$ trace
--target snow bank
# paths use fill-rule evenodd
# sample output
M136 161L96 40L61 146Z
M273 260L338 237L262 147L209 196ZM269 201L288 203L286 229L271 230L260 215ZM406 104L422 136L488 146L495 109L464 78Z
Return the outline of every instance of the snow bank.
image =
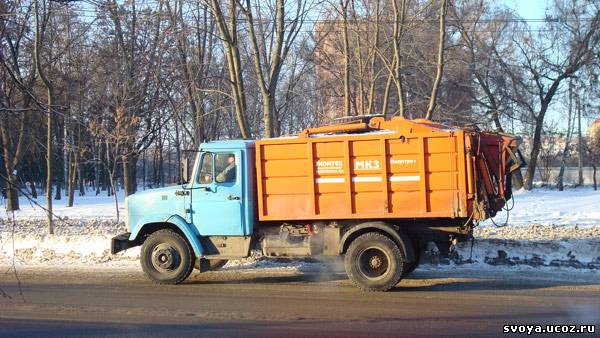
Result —
M0 265L11 265L14 258L16 264L23 265L41 265L50 264L83 265L103 263L114 261L129 261L136 260L139 256L139 248L134 248L122 254L114 256L110 255L110 239L114 236L125 231L124 223L117 223L111 220L95 219L56 221L55 228L55 235L47 235L45 220L32 218L24 220L16 218L15 222L9 219L0 219Z
M471 242L461 243L450 258L442 258L432 249L424 255L422 262L425 269L441 268L446 267L452 268L464 266L490 269L503 268L560 268L567 272L575 270L600 274L600 226L593 227L534 225L528 226L499 228L491 227L480 227L475 230L476 239L471 250ZM110 255L110 238L124 231L124 224L106 220L71 220L67 223L57 222L55 236L46 235L45 222L41 220L18 220L13 234L13 223L6 219L0 219L0 266L11 265L13 260L20 266L86 266L90 265L114 267L138 267L139 247L114 255ZM290 269L306 271L322 270L321 264L303 260L272 261L263 259L257 253L250 258L228 262L227 268L233 269L262 268Z
M442 259L433 251L423 256L424 269L472 267L490 269L506 268L515 269L557 269L568 272L600 273L600 193L587 188L580 188L561 191L538 189L531 192L520 191L515 194L515 206L510 215L509 226L500 228L487 221L475 229L475 241L471 252L471 242L460 244L451 259ZM114 255L110 255L110 238L125 231L125 225L114 221L114 202L110 196L87 196L78 199L74 207L68 208L59 202L55 207L55 213L63 219L56 220L55 236L46 235L45 211L21 199L22 210L15 213L15 228L9 214L0 215L0 266L12 265L13 259L18 265L44 266L48 265L75 266L90 265L116 267L128 266L138 268L139 247ZM232 261L225 267L233 269L256 268L272 268L310 270L317 264L301 260L277 262L265 260L256 255L248 259ZM504 215L500 213L496 218L496 223L502 223Z

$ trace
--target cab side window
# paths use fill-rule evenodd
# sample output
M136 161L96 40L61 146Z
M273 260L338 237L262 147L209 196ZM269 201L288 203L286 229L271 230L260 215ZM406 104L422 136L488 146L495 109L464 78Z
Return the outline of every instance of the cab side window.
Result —
M203 184L208 184L213 182L213 177L214 173L213 166L213 155L214 154L210 153L203 154L200 166L200 171L198 177L198 183Z
M217 153L215 156L215 171L216 179L215 179L217 183L235 183L236 179L236 174L237 168L236 161L236 157L234 153Z

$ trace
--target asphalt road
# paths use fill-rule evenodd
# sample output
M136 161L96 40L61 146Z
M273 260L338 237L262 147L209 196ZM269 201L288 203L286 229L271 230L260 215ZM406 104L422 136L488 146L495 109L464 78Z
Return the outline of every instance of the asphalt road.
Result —
M139 337L168 337L195 336L218 337L240 336L247 337L301 337L458 336L488 335L497 337L502 335L502 326L512 324L596 324L596 333L600 328L600 281L594 277L575 281L567 278L548 280L553 275L538 276L534 271L525 276L517 272L481 277L477 272L456 274L451 279L437 272L417 272L388 293L365 293L355 288L342 273L318 272L302 273L275 269L258 271L248 270L230 270L193 275L185 284L176 286L158 286L151 283L137 270L94 269L61 271L50 268L43 270L20 270L21 288L10 273L0 274L0 288L13 299L0 297L0 337L77 337L82 336Z

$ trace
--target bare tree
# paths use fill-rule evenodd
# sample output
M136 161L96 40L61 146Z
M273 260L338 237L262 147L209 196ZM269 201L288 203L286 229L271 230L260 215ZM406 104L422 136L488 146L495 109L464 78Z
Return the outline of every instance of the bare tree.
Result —
M597 166L600 161L600 121L597 119L590 129L589 134L589 141L587 145L588 154L590 158L590 160L593 170L593 184L594 190L597 190Z
M6 181L6 209L10 211L19 209L18 192L16 188L17 182L16 171L25 153L24 147L28 138L26 127L30 125L30 107L33 96L32 92L35 81L35 65L31 64L31 69L23 69L22 65L23 51L26 42L26 22L30 15L30 5L23 17L23 22L15 21L10 22L4 21L0 28L0 40L2 47L6 46L6 50L0 47L0 61L2 66L0 73L4 85L0 86L0 133L5 174L2 179ZM12 7L0 7L1 11L15 12L20 2L5 5Z
M305 15L304 4L302 0L296 0L294 14L288 19L286 12L286 2L282 0L276 0L272 25L273 37L264 27L266 22L262 21L256 22L254 12L258 13L259 21L262 16L262 2L258 2L253 6L250 0L245 0L245 6L239 1L240 8L246 17L254 63L254 70L262 98L264 133L264 137L272 137L278 135L279 128L276 124L278 120L276 98L281 72L290 50L303 24ZM256 36L257 27L260 35ZM269 39L274 42L267 43Z
M344 90L344 115L349 116L351 111L350 102L350 59L348 29L348 7L351 0L340 0L339 3L340 8L339 8L342 18L343 43L344 71L344 82L343 86Z
M446 24L447 4L447 0L440 0L439 28L439 34L438 49L436 67L436 74L434 82L432 88L430 99L428 106L427 111L425 118L431 120L433 116L433 113L436 107L436 103L438 95L439 86L443 75L444 63L444 54L446 35Z
M564 145L563 149L561 153L561 163L558 176L557 174L557 187L560 191L564 191L564 175L566 164L567 159L570 153L571 143L573 128L574 121L573 116L573 79L569 79L568 92L568 105L567 124L567 128L566 133L564 136Z
M46 208L48 227L48 233L52 235L54 231L52 205L53 156L53 120L53 103L54 89L52 84L48 78L47 78L41 63L41 49L43 37L46 25L50 15L47 6L46 1L42 0L42 10L39 14L39 0L34 0L34 21L35 33L34 56L37 74L45 86L47 93L47 105L46 109L47 121L46 156L47 177L46 178Z
M105 168L109 176L109 181L115 205L116 217L117 223L119 220L119 207L117 193L116 175L120 162L123 158L127 158L133 150L126 145L131 144L136 136L131 134L130 130L140 124L140 118L134 115L128 114L124 107L117 107L113 116L113 120L107 119L97 119L90 124L90 130L93 135L104 141L104 146L105 154L95 160L100 162Z
M594 52L600 44L600 11L595 7L590 20L563 21L554 26L553 34L540 35L537 39L529 34L520 39L515 36L513 42L518 52L517 60L502 60L503 70L509 77L513 86L514 102L528 114L533 124L532 144L524 184L525 189L529 190L533 189L533 180L542 143L542 135L546 114L563 81L573 76L595 56ZM585 5L568 9L556 5L557 16L567 15L567 12L578 17L591 10Z
M368 59L370 82L367 98L368 102L367 109L367 114L373 114L375 109L376 94L375 92L379 77L383 70L382 68L378 70L378 62L379 58L377 52L380 46L381 24L381 15L380 0L375 0L375 8L373 12L374 13L368 16L375 16L374 38L373 36L372 41L369 47L368 55ZM357 33L357 39L362 38L362 34Z
M230 94L234 107L238 126L242 138L250 138L251 135L248 126L246 114L247 108L246 95L244 85L243 71L241 62L238 35L238 9L237 0L229 0L228 5L228 19L222 10L220 1L216 0L207 0L213 16L217 24L219 35L224 46L230 85L231 90Z

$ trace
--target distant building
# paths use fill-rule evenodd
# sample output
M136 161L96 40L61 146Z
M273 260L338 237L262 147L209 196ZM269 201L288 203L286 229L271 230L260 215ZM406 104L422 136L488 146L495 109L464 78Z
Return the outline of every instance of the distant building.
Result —
M600 118L598 118L594 120L588 129L588 134L590 138L590 140L599 140L600 138Z
M387 114L393 116L399 112L398 94L394 81L389 81L389 63L393 59L391 43L393 25L381 25L378 30L373 19L358 19L358 22L352 21L348 23L348 28L350 83L350 116L376 114L383 113L384 95L389 85L389 90ZM319 123L326 123L336 118L344 116L344 75L343 20L327 20L317 23L314 28L315 48L314 59L318 100L316 110L319 116ZM406 118L422 118L426 111L435 74L435 62L436 54L427 52L436 50L437 32L434 26L423 25L420 29L411 32L410 39L406 38L401 48L403 55L401 72L403 86ZM462 50L450 49L447 53L444 75L438 98L438 112L434 117L439 121L452 124L469 124L473 105L470 85L461 85L471 83L472 78ZM373 48L376 34L379 30L378 49Z

